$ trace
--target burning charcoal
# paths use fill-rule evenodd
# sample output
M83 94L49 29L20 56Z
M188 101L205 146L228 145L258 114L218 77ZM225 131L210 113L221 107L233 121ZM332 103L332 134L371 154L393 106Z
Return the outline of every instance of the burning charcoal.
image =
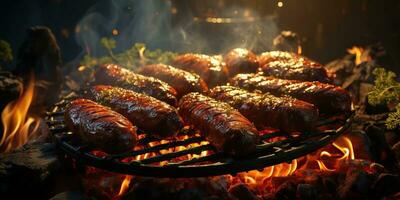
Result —
M243 200L259 200L259 198L244 184L240 183L233 186L229 189L229 193L231 194L238 199Z
M82 184L85 190L85 193L99 200L104 200L111 199L117 196L118 196L120 190L121 184L123 181L125 177L124 175L110 172L94 168L94 169L90 170L90 173L85 174L82 179Z
M338 188L337 190L338 196L342 199L363 199L364 196L369 192L369 188L370 188L373 182L372 177L367 174L366 172L358 170L349 170L347 173L345 180L341 184Z
M150 178L142 178L134 181L134 184L130 191L122 198L123 200L138 199L146 199L150 200L163 199L172 199L173 197L171 193L172 190L176 190L176 185L166 182L162 179Z
M56 195L49 199L52 200L90 200L93 198L90 198L83 194L79 192L75 191L70 191L66 192L60 193Z
M58 97L61 87L62 80L61 67L61 57L60 50L54 35L50 29L46 27L32 27L27 31L28 33L27 37L18 50L17 63L14 73L23 77L26 81L33 71L38 88L38 96L36 100L37 105L51 105Z
M297 190L296 195L298 199L303 200L312 200L316 199L317 195L317 191L315 187L315 186L308 184L300 184L297 186Z
M291 181L287 181L278 187L276 192L275 195L275 199L280 200L288 200L295 199L296 197L296 193L297 187L295 182Z
M194 179L194 186L196 187L203 188L208 192L206 193L217 195L221 198L226 199L232 198L228 191L228 188L225 187L228 186L224 184L219 181L214 181L213 179L207 178L196 178L198 179Z
M18 199L48 199L51 192L50 188L54 183L55 177L61 168L61 164L56 155L55 144L37 142L22 147L10 153L5 153L0 155L0 194ZM24 192L20 192L22 188Z
M373 188L374 194L381 195L379 198L385 196L392 195L396 193L400 192L400 179L399 175L390 174L384 173L385 174L380 174L378 178L375 182L372 188Z

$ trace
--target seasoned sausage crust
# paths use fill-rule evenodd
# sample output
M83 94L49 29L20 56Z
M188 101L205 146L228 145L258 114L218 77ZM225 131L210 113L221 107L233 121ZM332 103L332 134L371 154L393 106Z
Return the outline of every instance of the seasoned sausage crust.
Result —
M188 93L193 92L198 92L203 93L207 91L208 87L204 80L198 75L187 71L163 64L155 64L151 65L148 65L140 68L138 72L139 73L144 75L153 77L161 80L167 83L173 87L177 92L179 98Z
M202 54L194 54L188 53L190 54L185 54L177 56L172 63L172 66L188 71L198 74L208 85L208 86L212 87L217 85L221 85L227 82L228 78L228 72L225 64L222 60L222 56L210 56Z
M256 146L259 141L259 137L258 132L252 123L236 110L228 104L203 95L198 93L189 93L181 98L179 102L179 111L185 122L193 126L200 131L203 136L218 150L234 156L243 156L248 154L255 150Z
M230 77L240 73L255 73L259 67L259 64L257 56L254 53L247 49L241 48L235 48L224 55L223 59L226 64L229 74Z
M166 103L152 97L121 88L102 85L98 85L90 88L86 93L87 97L99 103L110 107L117 112L123 115L137 126L141 130L142 130L148 134L160 138L167 138L176 136L183 126L183 122L178 114L176 108Z
M165 102L171 105L175 106L177 102L176 98L177 94L176 90L168 84L162 81L155 78L145 76L138 74L114 64L107 64L101 66L96 70L95 77L95 82L96 84L117 86L126 89L134 91L139 93L143 93Z
M75 133L76 133L80 140L89 145L102 150L107 153L120 153L132 150L137 141L136 128L130 121L118 113L107 107L98 104L90 100L84 99L76 99L68 104L65 110L65 121L67 126Z
M299 131L311 129L314 125L318 118L318 109L312 104L293 98L285 96L286 97L278 97L268 93L249 92L243 89L231 86L218 86L210 90L210 96L220 101L226 102L238 110L258 127L261 128L271 127L280 129L287 132Z
M326 69L320 64L305 57L292 53L276 51L266 52L262 53L259 57L261 70L267 75L285 79L297 80L308 81L316 81L328 83L333 81L329 77Z
M336 114L347 113L351 111L351 99L348 93L343 89L334 85L313 81L315 82L305 82L293 80L277 79L279 78L268 77L257 74L239 74L231 79L230 83L235 86L251 91L258 90L264 92L268 92L275 95L288 95L293 97L316 105L320 112L320 113L331 114Z

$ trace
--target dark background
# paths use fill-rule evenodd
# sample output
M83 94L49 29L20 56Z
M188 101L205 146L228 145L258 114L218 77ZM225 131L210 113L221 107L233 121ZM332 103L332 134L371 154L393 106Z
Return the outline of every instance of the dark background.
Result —
M172 18L171 25L176 26L202 11L208 6L213 7L214 2L220 6L225 4L253 8L262 17L274 14L276 23L279 30L291 30L298 33L303 41L303 48L304 54L324 63L345 55L346 49L356 45L362 46L380 42L384 47L393 60L393 66L387 66L395 70L400 64L400 1L392 0L330 0L326 1L316 0L292 1L283 1L283 7L277 7L277 1L220 1L200 1L206 3L199 3L199 1L177 1L172 1L172 5L177 8L177 12ZM0 39L10 42L15 53L25 37L25 31L29 26L42 25L50 27L55 34L61 49L64 63L74 59L82 52L82 47L78 45L75 36L75 25L87 14L89 7L108 0L2 0L0 8ZM173 41L159 46L152 46L172 50L188 50L188 48L178 48ZM211 34L218 34L218 31L207 30L203 27L202 31L209 38L217 38ZM104 32L105 36L111 36L111 32ZM168 2L160 0L161 3Z

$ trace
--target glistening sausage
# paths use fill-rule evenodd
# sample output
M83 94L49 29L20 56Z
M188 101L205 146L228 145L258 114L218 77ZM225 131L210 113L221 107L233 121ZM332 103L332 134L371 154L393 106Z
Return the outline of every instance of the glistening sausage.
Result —
M135 145L137 140L136 129L129 120L124 117L123 116L107 107L98 104L90 100L84 99L76 99L68 104L65 111L65 121L67 126L75 133L76 133L80 140L89 145L102 150L107 153L122 153L131 150Z
M124 116L132 122L141 130L148 134L160 138L175 137L179 131L183 127L183 123L177 112L176 108L166 103L147 95L116 87L101 85L91 87L86 93L86 96L95 101L107 106L111 107L111 108Z
M252 123L235 109L228 104L203 95L198 93L189 93L181 98L179 102L179 111L185 122L200 130L201 134L218 150L234 156L244 156L254 151L259 140L258 132Z

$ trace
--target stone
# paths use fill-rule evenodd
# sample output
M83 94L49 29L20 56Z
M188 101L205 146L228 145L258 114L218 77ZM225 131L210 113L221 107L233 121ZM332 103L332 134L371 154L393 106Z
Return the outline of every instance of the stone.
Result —
M24 146L10 153L4 153L0 155L0 194L11 195L16 199L25 199L29 197L31 199L48 199L51 192L51 187L55 182L60 180L54 180L62 166L61 163L57 157L55 145L51 143L35 142ZM22 188L24 192L20 192Z

